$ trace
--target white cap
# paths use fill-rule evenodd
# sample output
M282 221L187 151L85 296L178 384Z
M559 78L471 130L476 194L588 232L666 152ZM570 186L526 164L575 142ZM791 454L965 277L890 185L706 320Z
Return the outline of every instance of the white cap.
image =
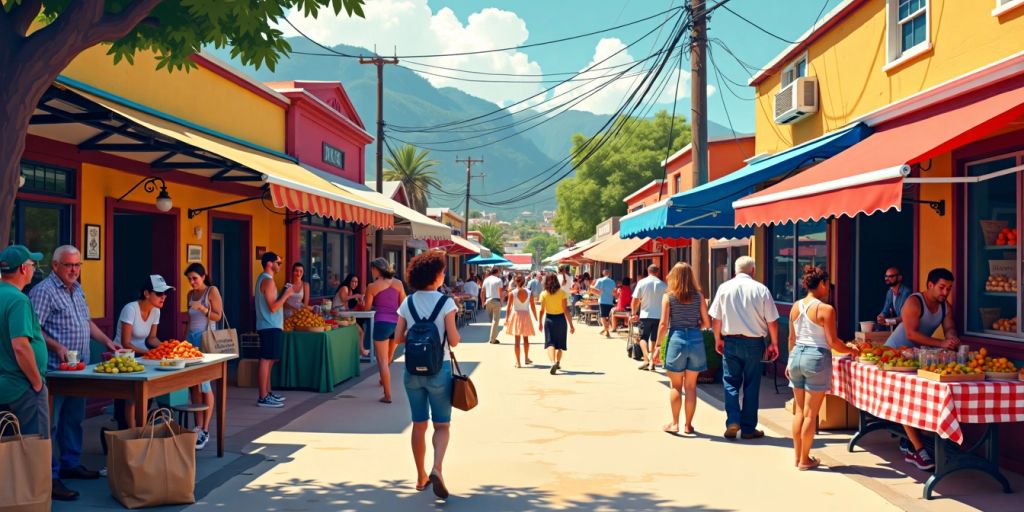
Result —
M162 293L176 289L173 287L168 285L165 280L161 275L154 274L149 276L150 278L151 287L152 291Z

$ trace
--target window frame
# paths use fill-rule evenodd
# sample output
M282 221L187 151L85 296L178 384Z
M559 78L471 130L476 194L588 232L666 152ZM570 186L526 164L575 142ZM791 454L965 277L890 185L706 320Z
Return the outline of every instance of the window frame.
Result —
M674 192L673 193L677 194L681 192L681 173L676 173L673 177Z
M997 17L1023 6L1024 6L1024 0L995 0L995 6L991 14Z
M311 283L309 279L312 274L312 264L310 256L312 249L311 245L312 237L310 233L314 231L322 232L322 253L326 255L329 243L328 235L334 233L339 234L341 239L340 247L342 252L340 256L338 278L343 280L347 273L354 273L358 265L358 245L355 238L357 233L355 225L347 222L323 218L314 219L311 215L303 216L299 229L299 250L298 259L306 268L306 278L310 285L310 299L333 298L333 292L326 294L315 294ZM345 254L349 254L349 269L344 268L345 264ZM328 267L325 266L323 278L326 282ZM304 254L302 248L304 243L306 248Z
M901 0L886 0L887 6L887 25L886 29L887 45L887 63L883 70L888 70L912 59L931 50L931 24L932 20L931 5L931 0L922 0L925 5L902 19L899 18L899 8ZM902 48L902 27L907 23L912 21L923 15L925 18L925 37L923 41L909 48Z
M783 69L780 78L780 90L784 89L794 82L798 78L808 76L809 61L807 52L804 52L801 56L795 59ZM803 63L803 74L799 75L796 75L800 63Z
M822 219L814 222L797 221L779 225L769 226L766 230L766 253L771 263L764 267L765 279L774 300L778 304L791 305L801 298L800 293L802 272L799 267L800 257L800 245L801 227L809 224L824 223L825 245L825 251L823 267L829 269L829 249L831 240L829 232L830 220ZM791 248L793 252L792 260L789 264L789 270L791 278L791 287L785 291L792 300L786 300L785 296L776 297L777 293L773 287L774 283L774 260L776 253L775 233L781 228L791 229L792 243Z

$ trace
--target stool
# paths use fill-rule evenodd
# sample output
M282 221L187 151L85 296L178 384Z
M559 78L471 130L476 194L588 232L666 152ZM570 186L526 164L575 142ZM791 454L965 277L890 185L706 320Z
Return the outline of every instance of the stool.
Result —
M209 411L209 406L206 404L184 403L186 404L175 405L171 407L178 415L177 421L183 428L188 429L188 418L191 413Z

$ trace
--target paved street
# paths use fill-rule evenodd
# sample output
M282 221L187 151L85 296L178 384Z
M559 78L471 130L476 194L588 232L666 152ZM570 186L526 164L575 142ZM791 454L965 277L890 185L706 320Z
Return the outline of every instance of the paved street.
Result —
M597 327L582 327L571 340L562 375L549 376L546 358L540 350L533 352L534 368L514 369L512 347L503 336L501 346L469 341L456 350L481 393L481 406L468 413L456 412L445 474L452 495L445 510L761 510L780 508L830 510L898 510L889 501L845 475L827 471L798 473L790 464L792 457L789 438L771 430L764 440L729 442L721 438L725 414L703 400L698 406L695 437L674 437L659 431L667 416L665 376L640 371L624 355L622 340L597 337ZM431 492L416 493L413 488L415 473L408 446L410 424L404 394L396 386L395 403L387 407L377 402L380 392L373 375L279 428L260 437L246 449L268 458L201 498L193 509L276 510L408 510L428 507L434 501ZM482 323L464 329L466 339L484 340ZM397 361L393 370L400 372L403 364Z

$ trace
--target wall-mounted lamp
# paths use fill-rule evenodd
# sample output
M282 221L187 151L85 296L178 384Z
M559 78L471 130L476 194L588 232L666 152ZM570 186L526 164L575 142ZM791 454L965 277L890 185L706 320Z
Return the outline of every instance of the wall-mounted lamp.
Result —
M165 182L162 178L156 177L146 177L132 187L125 193L117 199L118 202L122 200L133 191L141 185L147 193L155 192L159 185L160 190L155 203L156 208L163 212L169 211L173 206L172 200L167 191Z

